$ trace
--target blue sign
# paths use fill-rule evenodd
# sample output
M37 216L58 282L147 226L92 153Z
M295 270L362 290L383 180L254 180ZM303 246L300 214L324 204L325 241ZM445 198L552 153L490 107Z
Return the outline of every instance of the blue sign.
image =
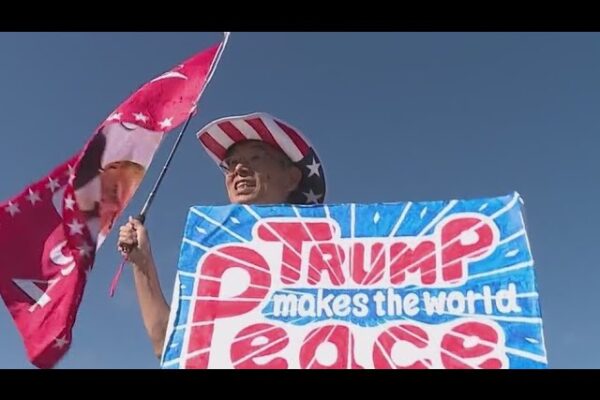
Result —
M533 261L523 217L522 201L518 193L502 197L465 200L363 204L254 206L240 205L191 207L182 244L168 330L162 362L164 368L547 368L547 362Z

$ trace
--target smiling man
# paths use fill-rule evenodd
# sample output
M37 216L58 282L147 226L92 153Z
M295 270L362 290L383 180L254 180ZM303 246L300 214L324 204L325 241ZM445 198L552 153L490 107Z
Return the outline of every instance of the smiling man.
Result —
M210 123L199 131L197 136L206 151L222 169L225 175L225 188L231 204L307 204L324 203L326 188L324 174L320 161L314 149L301 133L290 125L266 113L256 113L247 115L222 118ZM169 306L161 290L147 230L139 221L130 218L128 223L120 228L118 248L133 266L135 284L143 320L157 358L161 357L169 316ZM123 248L130 249L126 253Z

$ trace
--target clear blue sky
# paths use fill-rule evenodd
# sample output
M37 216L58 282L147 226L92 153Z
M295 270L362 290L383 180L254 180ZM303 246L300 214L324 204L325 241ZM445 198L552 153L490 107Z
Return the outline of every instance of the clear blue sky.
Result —
M600 33L233 33L215 75L150 212L147 222L165 293L170 299L184 220L189 205L226 203L222 175L195 140L194 132L213 118L255 111L267 111L294 124L309 136L324 162L328 183L328 202L420 201L493 196L518 191L525 200L529 235L536 267L550 367L559 368L600 368L600 351L596 345L600 332L600 319L595 294L600 277L597 256L600 216L597 210L600 132ZM0 33L0 118L3 133L0 140L0 199L7 199L79 150L99 123L138 86L220 39L219 33ZM140 318L130 270L124 274L115 298L107 297L109 285L118 261L115 230L99 252L77 317L72 348L57 368L159 368ZM32 368L7 310L2 303L0 310L0 368ZM149 175L126 213L136 215L173 142L173 135L161 149Z

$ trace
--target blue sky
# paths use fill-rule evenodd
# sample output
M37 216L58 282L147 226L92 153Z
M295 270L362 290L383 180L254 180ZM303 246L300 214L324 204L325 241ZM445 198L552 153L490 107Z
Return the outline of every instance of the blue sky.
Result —
M524 197L530 241L535 262L549 363L554 368L600 368L600 351L595 344L600 332L600 321L595 294L600 275L596 254L600 216L597 210L599 157L600 33L274 33L233 33L215 75L201 101L199 114L194 118L147 219L163 289L170 300L185 216L191 205L226 203L222 175L192 135L204 124L217 117L266 110L300 128L314 143L324 164L328 183L328 202L416 201L497 196L517 191ZM8 199L79 150L101 121L137 87L220 39L220 33L162 33L0 33L0 111L3 133L0 143L0 199ZM158 368L142 324L129 269L124 275L114 299L107 296L111 278L119 262L114 231L98 254L76 322L72 348L57 368ZM32 368L6 307L0 307L0 368ZM162 147L145 182L127 210L127 214L137 214L175 136Z

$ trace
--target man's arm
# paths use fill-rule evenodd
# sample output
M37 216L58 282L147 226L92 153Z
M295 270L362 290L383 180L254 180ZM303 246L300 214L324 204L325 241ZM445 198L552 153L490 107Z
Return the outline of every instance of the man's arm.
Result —
M154 351L157 357L161 358L168 323L169 313L169 307L162 292L158 278L154 261L151 257L144 265L133 264L134 278L139 305L146 330L151 340Z
M129 222L120 228L119 241L119 248L121 252L133 266L134 278L138 300L143 320L147 333L150 338L156 357L161 358L168 322L170 310L161 289L156 267L152 254L148 235L144 226L137 220L130 218ZM124 246L129 251L123 251Z

